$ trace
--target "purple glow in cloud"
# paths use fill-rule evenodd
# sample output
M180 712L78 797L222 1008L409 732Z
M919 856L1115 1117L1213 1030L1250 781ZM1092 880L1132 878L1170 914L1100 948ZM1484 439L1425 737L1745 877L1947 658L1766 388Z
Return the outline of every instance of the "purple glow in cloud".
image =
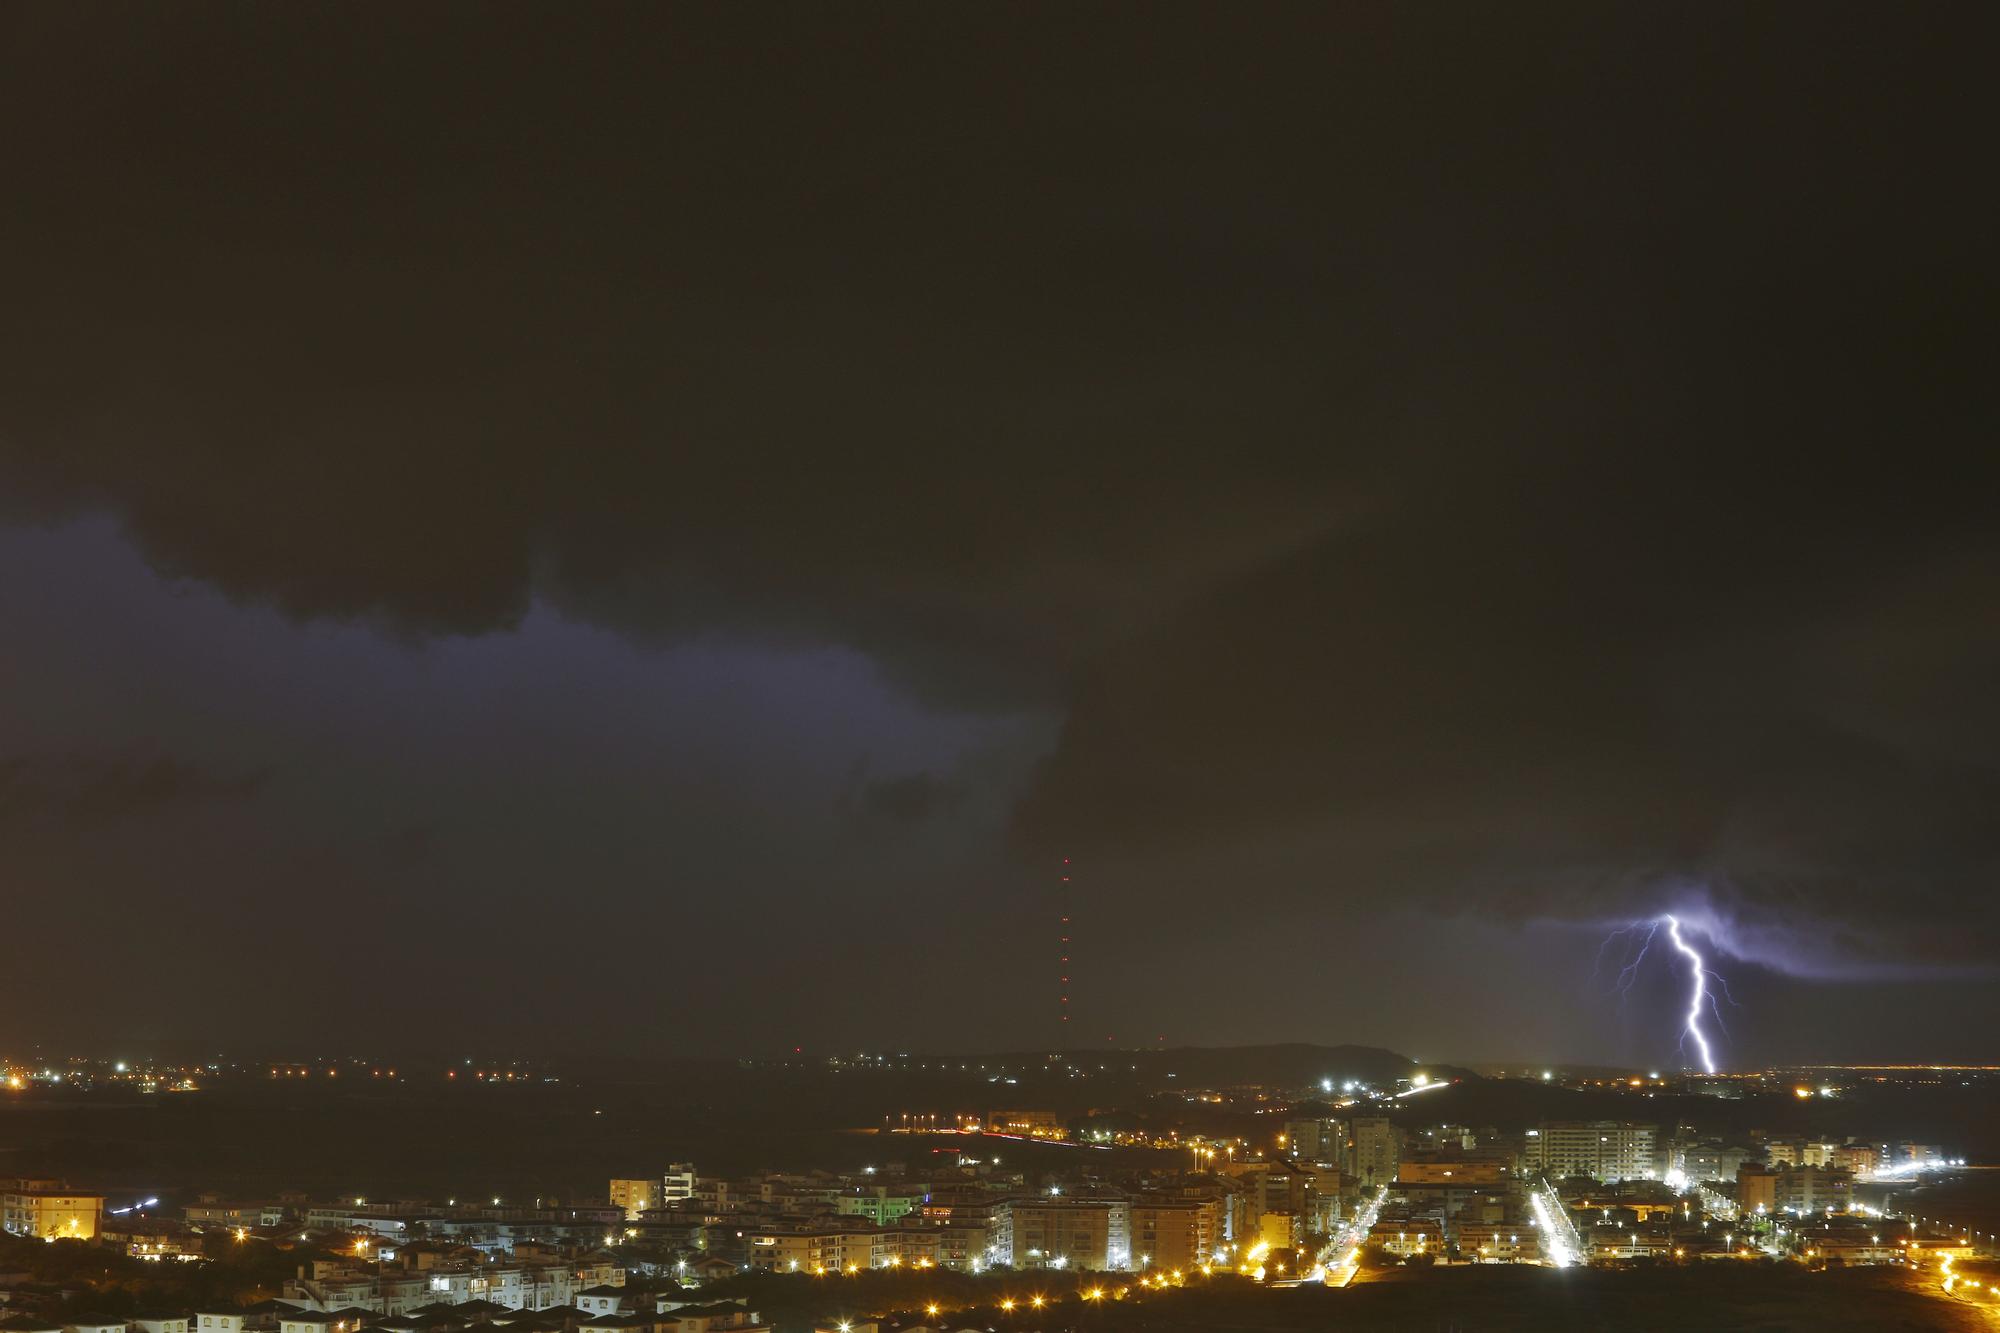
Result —
M1624 938L1629 952L1635 935L1647 942L1672 914L1687 938L1699 939L1705 959L1726 958L1788 977L1817 982L1868 983L1886 981L1926 982L1981 979L2000 975L2000 964L1970 956L1964 940L1954 935L1948 922L1916 917L1861 929L1839 903L1819 904L1761 894L1753 886L1677 879L1634 881L1625 890L1645 906L1626 918L1564 919L1559 915L1542 916L1539 924L1567 928L1587 927L1608 932L1598 958L1601 971L1611 943ZM1729 998L1721 979L1710 966L1708 1002L1712 1007ZM1623 994L1633 979L1621 971L1615 989ZM1644 960L1642 946L1625 968Z

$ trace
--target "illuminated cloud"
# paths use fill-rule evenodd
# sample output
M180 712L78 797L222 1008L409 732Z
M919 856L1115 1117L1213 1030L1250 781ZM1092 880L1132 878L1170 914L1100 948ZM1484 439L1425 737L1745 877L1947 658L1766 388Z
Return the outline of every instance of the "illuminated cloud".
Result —
M1127 27L1109 11L808 9L781 26L740 5L495 15L438 4L359 26L293 7L120 15L58 4L21 19L0 68L0 115L19 126L0 244L13 260L0 329L0 486L12 563L5 754L125 751L228 758L11 778L14 808L186 813L226 796L286 797L285 814L218 838L200 885L271 939L298 918L253 883L406 899L452 923L484 895L520 904L580 878L658 926L797 932L792 962L822 947L890 950L879 924L949 882L960 936L985 938L993 902L1022 903L1058 854L1089 860L1093 901L1156 935L1249 892L1285 921L1421 912L1434 922L1611 923L1673 911L1724 952L1804 977L1963 976L2000 952L2000 706L1990 312L1996 301L1978 41L1953 15L1778 5L1714 32L1642 9L1297 8L1239 25L1166 12ZM107 840L107 864L47 851L48 882L130 894L161 849ZM906 1006L841 995L813 1012L829 1024L907 1021ZM1185 925L1182 962L1237 923Z

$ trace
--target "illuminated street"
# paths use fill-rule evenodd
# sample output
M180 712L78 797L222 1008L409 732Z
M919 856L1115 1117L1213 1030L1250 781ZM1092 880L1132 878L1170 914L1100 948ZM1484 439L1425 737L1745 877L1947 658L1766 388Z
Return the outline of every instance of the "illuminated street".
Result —
M1320 1281L1331 1287L1345 1287L1351 1282L1358 1268L1360 1254L1388 1196L1386 1185L1376 1192L1332 1241L1322 1250L1308 1279Z
M1546 1262L1555 1267L1567 1267L1579 1263L1582 1245L1568 1210L1553 1188L1545 1179L1530 1187L1529 1200L1545 1251Z

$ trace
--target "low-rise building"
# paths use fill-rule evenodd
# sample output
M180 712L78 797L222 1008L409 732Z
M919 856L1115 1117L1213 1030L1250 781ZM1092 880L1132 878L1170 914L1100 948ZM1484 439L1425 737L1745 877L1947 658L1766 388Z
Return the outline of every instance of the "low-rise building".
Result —
M187 1314L158 1312L135 1314L128 1322L131 1333L190 1333L191 1316Z
M1795 1239L1796 1249L1801 1258L1834 1264L1864 1266L1902 1262L1908 1254L1894 1233L1880 1231L1878 1222L1872 1231L1868 1223L1801 1228Z
M189 1225L199 1229L214 1228L234 1230L241 1229L247 1230L279 1225L285 1220L286 1210L282 1204L271 1202L229 1202L206 1196L201 1201L185 1206L184 1215Z
M737 1300L679 1306L658 1315L654 1327L657 1333L737 1333L768 1328L741 1298Z
M291 1313L297 1307L282 1301L266 1300L254 1305L197 1311L191 1318L191 1333L275 1333L280 1316Z
M746 1228L741 1238L744 1266L753 1271L792 1272L816 1274L855 1272L885 1266L886 1251L880 1230L865 1226L817 1226L798 1224Z
M914 1211L922 1201L922 1195L886 1185L851 1187L849 1191L834 1197L836 1211L841 1214L863 1217L878 1226L884 1226Z
M337 1310L294 1310L280 1314L278 1321L278 1333L359 1333L373 1322L374 1311L351 1307Z
M1479 1263L1539 1263L1541 1254L1538 1235L1534 1228L1519 1222L1461 1222L1454 1229L1456 1247L1462 1260Z
M1067 1131L1061 1114L1052 1110L1027 1109L991 1110L986 1117L986 1132L993 1134L1009 1134L1041 1139L1062 1139L1067 1137Z
M0 1317L0 1329L4 1329L6 1333L63 1333L63 1326L60 1321L38 1314L16 1312ZM14 1293L5 1290L4 1295L11 1299Z
M1673 1246L1671 1233L1665 1226L1642 1224L1600 1224L1589 1228L1587 1237L1588 1257L1595 1261L1610 1261L1662 1256L1671 1253Z
M613 1286L609 1284L599 1284L580 1290L575 1294L574 1303L577 1309L593 1317L624 1312L626 1294L622 1286Z
M1506 1163L1496 1156L1443 1153L1411 1154L1399 1163L1396 1187L1416 1184L1499 1185L1508 1178Z
M1405 1258L1423 1255L1438 1257L1445 1253L1445 1243L1442 1224L1431 1218L1405 1218L1377 1222L1370 1230L1368 1242L1382 1247L1392 1254Z

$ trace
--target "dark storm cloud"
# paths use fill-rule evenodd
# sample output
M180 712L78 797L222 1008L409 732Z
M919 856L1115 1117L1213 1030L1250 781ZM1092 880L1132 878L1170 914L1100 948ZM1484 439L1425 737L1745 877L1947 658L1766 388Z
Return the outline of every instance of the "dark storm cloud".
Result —
M2000 727L1993 490L1991 190L1979 11L1802 5L1689 15L1660 8L1029 9L468 8L11 10L3 111L20 195L0 223L12 272L0 340L0 457L18 513L110 509L156 565L303 618L365 618L419 639L515 626L538 598L650 644L723 636L861 648L920 698L947 710L1064 706L1070 721L1017 819L1017 847L1143 862L1267 846L1281 893L1591 920L1694 899L1830 969L1990 950ZM869 787L868 807L914 818L943 793L922 773Z
M0 759L0 829L32 824L99 825L173 810L178 807L240 801L255 796L270 780L269 770L222 774L167 754L125 753L90 755L12 755Z
M962 802L966 794L963 784L928 772L919 772L895 778L870 782L862 790L861 807L866 814L906 822L921 821L952 809Z
M392 832L382 840L382 855L390 863L401 866L419 865L433 859L443 827L438 822L408 824Z
M1811 974L1866 974L1911 957L1961 968L1990 958L1995 925L1987 895L2000 859L2000 773L1968 754L1968 734L1992 727L1993 706L1982 690L1949 690L1941 676L1914 683L1931 698L1876 698L1877 712L1824 691L1828 634L1854 654L1929 653L1931 647L1760 605L1726 573L1703 584L1664 538L1652 553L1591 535L1545 536L1528 549L1503 534L1414 524L1393 557L1366 539L1346 541L1230 590L1112 658L1079 696L1064 739L1021 815L1032 844L1147 854L1166 844L1182 852L1299 831L1297 853L1264 876L1442 908L1614 921L1674 907L1718 924L1718 938L1767 963ZM1431 567L1439 581L1401 582L1385 603L1371 575L1344 575L1386 563L1406 572ZM1965 728L1953 742L1881 725L1913 711ZM1947 638L1982 620L1984 601L1965 600L1933 632ZM1680 590L1645 592L1635 567L1653 558ZM1541 565L1552 543L1582 542L1557 568Z

